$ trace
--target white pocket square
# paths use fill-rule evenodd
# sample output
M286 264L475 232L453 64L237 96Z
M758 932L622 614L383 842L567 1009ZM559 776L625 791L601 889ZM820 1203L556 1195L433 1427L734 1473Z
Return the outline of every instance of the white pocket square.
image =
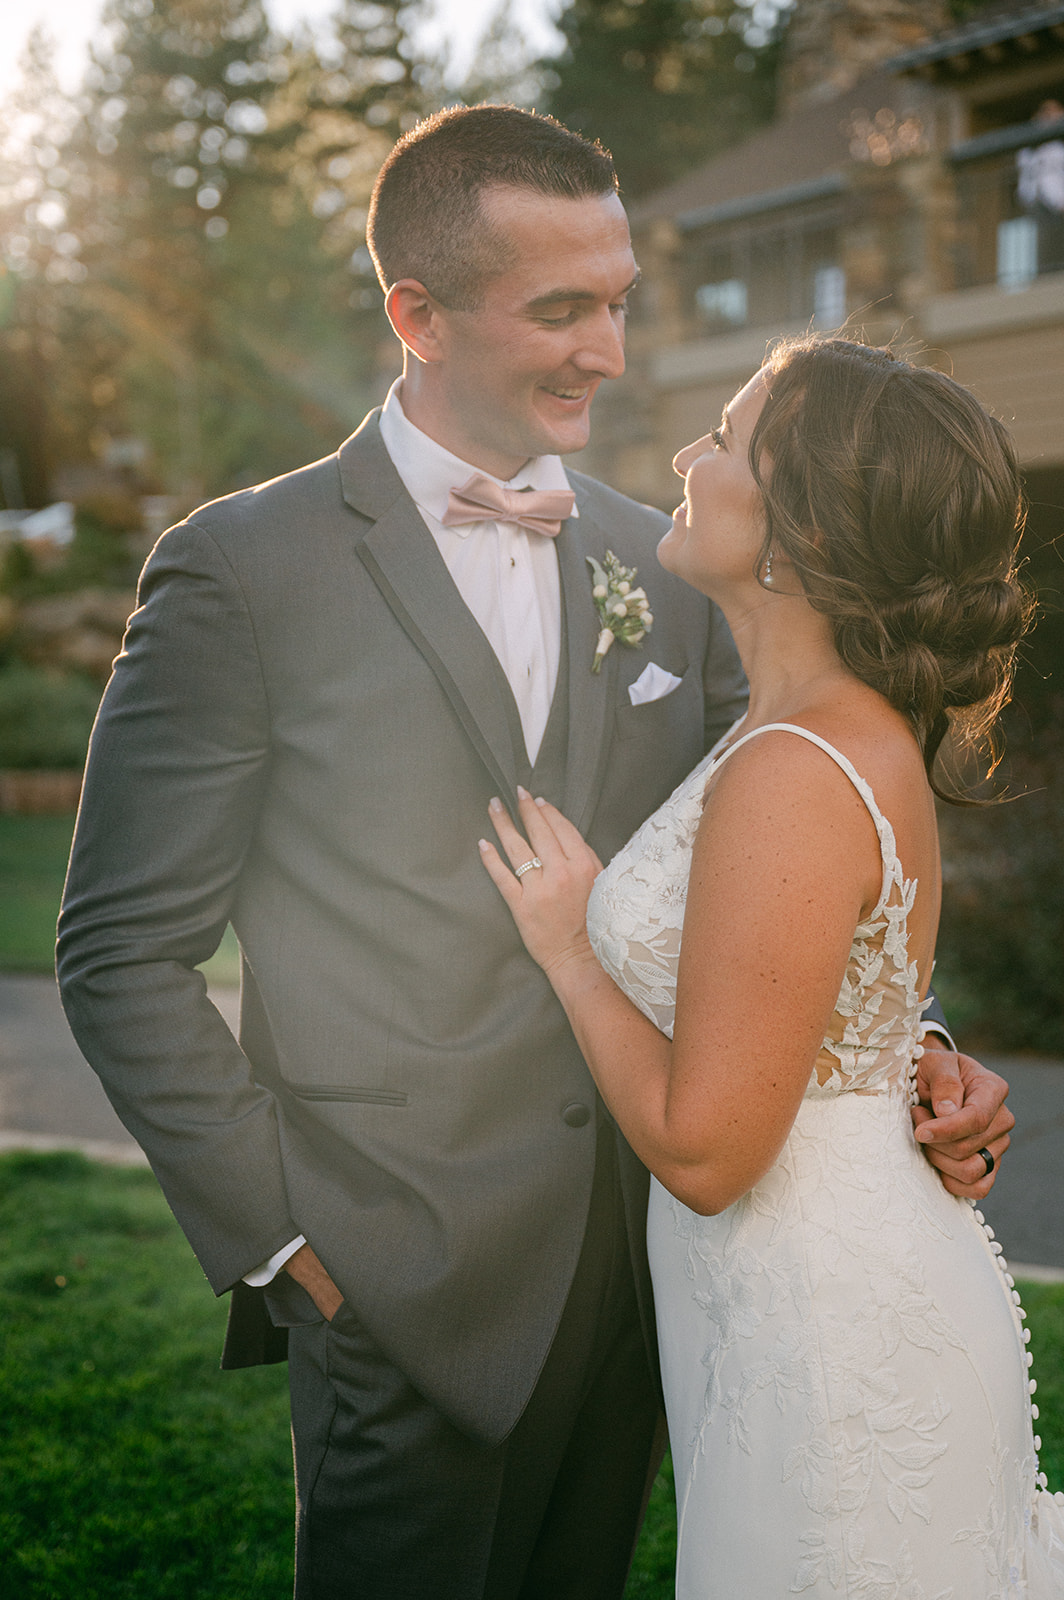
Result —
M651 661L644 669L637 680L629 686L628 691L631 704L635 706L650 703L668 695L681 683L681 679Z

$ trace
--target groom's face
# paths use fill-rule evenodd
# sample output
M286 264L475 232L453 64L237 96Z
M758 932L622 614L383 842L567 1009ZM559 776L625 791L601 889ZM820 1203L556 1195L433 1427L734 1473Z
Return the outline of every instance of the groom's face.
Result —
M533 455L574 452L588 443L590 402L602 380L623 373L626 300L638 276L624 210L616 194L565 200L507 186L485 192L481 204L492 227L508 241L514 265L485 283L476 311L442 311L443 341L440 373L454 431L448 447L472 463L508 479Z

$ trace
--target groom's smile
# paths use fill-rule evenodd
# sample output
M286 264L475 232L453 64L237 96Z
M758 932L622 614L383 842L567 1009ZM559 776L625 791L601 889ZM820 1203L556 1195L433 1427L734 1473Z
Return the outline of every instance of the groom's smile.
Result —
M615 194L576 198L550 197L528 190L497 186L482 195L485 222L499 241L506 266L483 283L476 308L461 311L434 304L435 346L420 368L408 366L402 401L412 421L464 460L506 481L532 456L576 452L588 442L590 402L603 379L620 376L624 369L624 330L627 297L638 278L624 208Z

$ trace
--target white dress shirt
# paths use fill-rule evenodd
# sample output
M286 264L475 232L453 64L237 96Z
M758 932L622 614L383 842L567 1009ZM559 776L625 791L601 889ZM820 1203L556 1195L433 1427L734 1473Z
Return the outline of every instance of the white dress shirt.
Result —
M561 636L561 607L557 557L552 539L507 521L488 520L451 527L442 525L450 490L464 485L473 474L494 477L474 464L463 461L414 426L401 408L401 378L390 389L380 419L381 436L400 477L430 531L460 595L490 643L504 671L517 703L529 761L534 764L545 730L557 679ZM557 455L534 457L510 480L493 479L510 489L570 490L569 480Z
M490 643L514 693L530 764L535 762L548 719L558 673L561 633L561 606L557 556L553 539L506 521L488 520L448 528L442 524L451 488L461 488L474 473L494 476L452 454L408 421L400 402L401 377L390 388L380 419L381 436L395 468L432 535L460 595ZM570 484L558 456L534 457L504 486L511 489L570 490ZM243 1279L254 1288L268 1285L305 1240L301 1234Z

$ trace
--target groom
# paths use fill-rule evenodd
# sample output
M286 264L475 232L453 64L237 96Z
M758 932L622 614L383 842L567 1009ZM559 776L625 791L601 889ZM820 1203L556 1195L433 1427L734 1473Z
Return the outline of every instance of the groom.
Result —
M155 548L95 732L60 929L59 974L73 1031L152 1165L216 1292L233 1289L226 1365L289 1357L297 1486L297 1594L309 1600L605 1600L620 1597L653 1456L658 1410L643 1232L645 1176L613 1128L543 974L529 959L476 851L493 794L515 809L519 785L553 799L607 859L742 710L744 687L720 613L654 564L665 518L560 465L587 441L589 404L600 382L622 372L625 303L638 276L610 157L549 120L503 106L444 111L405 136L384 166L374 195L369 238L405 360L403 379L333 457L199 510ZM640 648L613 647L599 675L590 671L598 630L586 557L638 566L655 618ZM969 1135L938 1156L954 1182L985 1193L978 1148L1008 1131L1000 1081L966 1064L968 1103L946 1130ZM243 950L240 1046L229 1036L196 971L232 920ZM947 1056L936 1100L965 1095Z

